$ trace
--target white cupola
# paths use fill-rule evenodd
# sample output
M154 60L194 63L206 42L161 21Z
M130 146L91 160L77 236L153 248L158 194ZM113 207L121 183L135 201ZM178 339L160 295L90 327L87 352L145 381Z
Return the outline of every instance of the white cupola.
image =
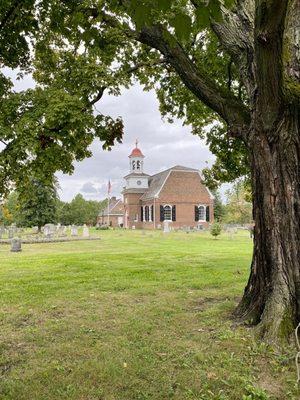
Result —
M138 147L138 140L136 140L136 145L129 156L130 168L130 174L125 177L126 181L126 189L144 189L148 188L148 179L149 175L145 174L143 170L144 165L144 155Z
M136 140L136 147L134 148L129 156L130 164L130 173L136 173L138 174L143 173L143 162L144 156L141 151L138 147L138 140Z

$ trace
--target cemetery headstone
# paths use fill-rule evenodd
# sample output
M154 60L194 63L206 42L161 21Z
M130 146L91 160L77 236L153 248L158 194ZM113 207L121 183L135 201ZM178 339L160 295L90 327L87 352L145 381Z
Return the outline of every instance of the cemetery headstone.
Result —
M77 226L73 226L75 225L71 226L71 236L78 236L78 230Z
M82 236L85 237L89 237L89 229L86 225L85 223L83 227L83 232Z
M8 238L11 239L14 237L14 228L13 227L9 227L8 230Z
M163 224L163 232L166 233L170 233L170 228L169 221L164 221Z
M20 252L21 250L21 239L19 238L12 238L11 243L11 252Z

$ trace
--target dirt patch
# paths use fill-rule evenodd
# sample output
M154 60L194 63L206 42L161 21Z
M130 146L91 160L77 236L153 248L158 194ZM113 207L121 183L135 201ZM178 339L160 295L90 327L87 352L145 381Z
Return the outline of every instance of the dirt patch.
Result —
M196 312L201 312L206 310L213 305L231 301L234 301L236 304L240 298L236 297L231 298L229 297L204 297L196 300L197 301L193 301L191 309Z
M282 389L282 382L277 378L270 376L268 373L264 372L264 373L260 375L259 379L256 384L257 387L264 390L269 394L273 396L277 399L283 400L284 399Z

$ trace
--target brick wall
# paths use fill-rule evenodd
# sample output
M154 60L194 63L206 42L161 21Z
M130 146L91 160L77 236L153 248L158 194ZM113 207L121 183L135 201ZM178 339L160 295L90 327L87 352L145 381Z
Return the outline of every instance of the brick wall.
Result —
M125 193L124 196L124 226L128 228L132 228L133 225L137 228L141 228L142 227L141 218L141 203L140 198L142 195L142 193ZM128 216L127 219L127 224L125 223L126 213L126 211ZM135 221L135 216L138 215L138 221Z
M159 198L155 200L155 225L156 228L163 224L160 220L160 205L164 205L167 204L176 206L176 220L171 223L172 228L178 228L184 226L189 226L194 227L201 224L206 228L213 222L213 202L208 191L201 181L200 175L196 172L171 171L159 195ZM195 221L195 205L200 205L198 204L209 206L210 218L210 222L202 221ZM154 228L154 224L150 222L144 222L143 226L150 229ZM143 205L147 205L154 204L154 201L143 202Z

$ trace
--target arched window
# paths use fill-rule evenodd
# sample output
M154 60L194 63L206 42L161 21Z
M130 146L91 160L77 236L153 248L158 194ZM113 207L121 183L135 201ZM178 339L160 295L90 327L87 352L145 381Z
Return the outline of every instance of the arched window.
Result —
M136 168L136 163L134 159L132 162L132 170L135 170Z
M169 205L165 205L164 208L164 220L167 221L172 221L172 207Z
M199 205L198 208L198 220L201 221L205 221L206 217L206 207L202 205Z
M138 160L136 164L136 169L139 170L141 169L141 161Z

